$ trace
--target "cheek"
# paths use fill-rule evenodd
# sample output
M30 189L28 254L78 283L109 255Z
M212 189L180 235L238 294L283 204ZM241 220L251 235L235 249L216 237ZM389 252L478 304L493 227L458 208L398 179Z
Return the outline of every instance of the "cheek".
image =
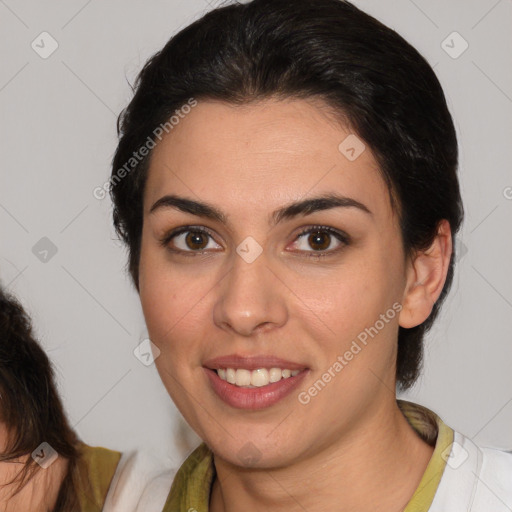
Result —
M159 251L153 248L143 237L139 269L139 294L144 315L150 338L163 351L165 347L163 342L173 331L178 322L182 305L177 293L177 283L172 280L166 267L159 256Z
M326 367L332 366L338 356L352 350L348 357L354 359L344 373L345 378L357 380L361 368L371 367L376 369L388 366L392 360L395 349L398 321L397 302L401 299L400 286L400 266L394 263L400 259L376 246L359 252L349 259L334 272L330 271L324 276L319 274L298 280L294 289L303 302L297 301L297 306L303 308L295 314L304 320L300 328L309 331L309 335L323 347L324 357L323 362Z
M154 267L149 271L145 272L144 278L141 282L140 298L144 315L150 338L158 345L161 350L166 350L166 345L179 338L180 334L193 314L193 293L182 283L170 279Z
M293 289L299 299L314 312L336 331L341 330L345 333L351 329L359 327L370 319L381 313L382 306L388 308L387 301L393 293L390 287L392 278L383 259L372 255L367 250L366 254L356 253L336 269L328 269L324 272L312 271L306 272L298 279L294 280Z
M162 365L169 368L179 367L180 371L186 366L183 362L194 365L194 359L199 352L199 346L208 328L207 323L211 315L207 309L211 307L205 297L208 291L207 283L202 279L194 279L188 274L171 265L162 250L142 245L139 275L139 294L149 336L161 351L161 356L156 360L157 366Z

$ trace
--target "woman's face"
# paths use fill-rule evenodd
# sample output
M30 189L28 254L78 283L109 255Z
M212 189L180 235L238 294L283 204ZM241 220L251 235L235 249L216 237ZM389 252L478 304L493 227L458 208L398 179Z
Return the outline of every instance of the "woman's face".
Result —
M161 352L155 363L166 388L185 419L218 456L234 464L270 467L302 460L325 449L363 423L365 415L394 400L396 345L401 305L409 281L397 218L391 208L388 192L371 151L330 117L324 104L304 100L268 101L243 107L201 100L154 149L144 196L144 218L140 265L140 296L150 338ZM234 363L209 364L213 358L232 355L277 357L289 363L256 362L255 368L307 369L287 380L274 370L269 373L282 379L269 387L241 388L221 380L208 366L230 368ZM346 206L289 211L287 216L272 214L290 204L328 195L347 197ZM175 196L212 207L223 215L221 219L184 211L166 196ZM245 377L266 378L264 370L253 374L242 370L233 376L242 384ZM172 236L172 231L186 227L189 231ZM225 400L215 390L228 393ZM252 369L246 361L239 367ZM317 225L311 233L300 233Z

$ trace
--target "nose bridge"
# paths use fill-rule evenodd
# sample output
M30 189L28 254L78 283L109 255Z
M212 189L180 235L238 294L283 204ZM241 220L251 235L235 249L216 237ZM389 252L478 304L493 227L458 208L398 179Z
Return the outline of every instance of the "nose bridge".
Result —
M279 327L286 321L286 307L275 277L268 267L267 257L264 251L256 249L252 241L246 240L237 247L237 252L233 254L232 266L226 278L222 280L220 291L214 310L214 320L217 325L231 328L240 334L248 336L255 330L264 326L267 328L272 324Z

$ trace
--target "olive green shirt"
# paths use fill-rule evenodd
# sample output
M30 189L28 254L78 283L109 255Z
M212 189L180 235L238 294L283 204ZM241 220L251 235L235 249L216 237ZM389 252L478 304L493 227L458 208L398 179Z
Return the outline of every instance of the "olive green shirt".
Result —
M78 493L80 512L101 512L113 477L122 453L101 447L92 447L82 443L78 446L81 452L79 470L80 479Z

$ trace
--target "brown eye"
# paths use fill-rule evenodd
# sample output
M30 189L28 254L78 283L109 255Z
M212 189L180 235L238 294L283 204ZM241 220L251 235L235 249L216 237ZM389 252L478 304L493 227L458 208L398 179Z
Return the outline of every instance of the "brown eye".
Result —
M207 250L221 248L219 245L214 243L213 236L206 229L200 228L183 227L173 231L167 235L161 240L161 244L172 252L184 254L193 256L196 253L200 253Z
M326 226L314 226L303 230L297 237L297 240L294 244L296 249L307 254L307 256L316 258L335 254L341 250L350 243L350 237L344 233ZM334 248L332 246L334 242Z
M308 242L313 249L318 250L325 250L329 247L331 239L331 235L321 231L317 231L311 233L308 238Z
M201 232L189 231L185 238L185 243L190 249L195 250L201 250L205 248L208 242L208 236Z

